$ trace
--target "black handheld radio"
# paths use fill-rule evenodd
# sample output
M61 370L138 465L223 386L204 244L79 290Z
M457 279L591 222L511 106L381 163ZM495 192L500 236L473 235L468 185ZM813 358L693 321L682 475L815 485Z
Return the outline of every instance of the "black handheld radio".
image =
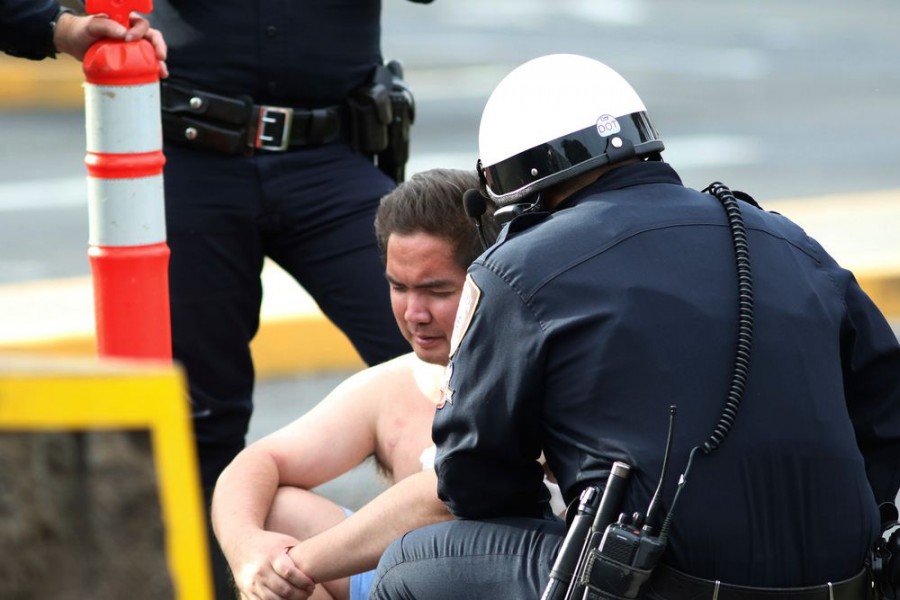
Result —
M666 545L666 530L658 529L659 497L665 478L669 453L671 447L676 410L673 405L670 409L670 421L662 467L657 487L649 505L645 516L636 512L629 519L623 512L617 520L601 530L602 537L588 542L587 554L577 580L573 598L580 600L592 600L612 595L618 598L632 599L637 597L664 552Z

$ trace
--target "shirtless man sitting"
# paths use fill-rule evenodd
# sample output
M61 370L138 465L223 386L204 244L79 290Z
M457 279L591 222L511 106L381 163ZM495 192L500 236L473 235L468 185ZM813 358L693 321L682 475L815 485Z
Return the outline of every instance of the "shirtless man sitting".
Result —
M347 519L350 512L310 490L347 472L372 456L392 484L432 466L427 455L431 445L431 425L450 348L450 338L468 266L483 250L477 231L462 207L463 192L479 185L474 172L436 169L415 175L382 199L375 225L389 283L393 310L398 326L412 346L413 352L352 375L307 413L290 424L246 447L219 477L211 506L215 533L232 570L237 590L246 598L366 598L373 572L322 582L309 597L313 583L299 574L285 551ZM482 220L490 240L496 233L489 211ZM343 547L343 553L362 552L358 547ZM304 575L319 578L307 570ZM352 565L342 571L353 572Z

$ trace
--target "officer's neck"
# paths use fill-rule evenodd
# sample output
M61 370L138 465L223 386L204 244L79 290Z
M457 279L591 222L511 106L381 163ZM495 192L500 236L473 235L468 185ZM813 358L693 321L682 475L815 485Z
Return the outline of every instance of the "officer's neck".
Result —
M561 203L574 194L584 188L592 184L609 171L623 165L640 161L637 159L633 159L610 165L604 165L586 172L578 176L550 187L543 191L541 196L545 208L550 211L555 210Z

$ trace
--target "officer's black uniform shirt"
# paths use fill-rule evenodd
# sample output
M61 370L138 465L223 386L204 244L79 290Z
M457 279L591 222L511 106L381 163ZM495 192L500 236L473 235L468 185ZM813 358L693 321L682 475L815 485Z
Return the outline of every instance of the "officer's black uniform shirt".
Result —
M19 57L39 60L55 54L52 39L51 21L61 7L55 0L4 0L0 5L0 48L5 53Z
M187 80L200 89L227 95L249 95L258 102L297 107L318 107L341 103L353 89L365 83L374 66L382 63L380 44L381 0L255 0L157 0L149 17L152 24L163 32L169 48L167 63L173 80Z
M667 512L691 448L707 440L722 412L734 366L738 308L735 256L724 210L716 198L684 187L672 168L660 161L616 167L551 215L519 217L468 273L481 292L472 321L450 363L448 388L434 424L440 496L458 518L542 514L546 496L536 460L543 449L569 503L590 483L605 483L612 461L622 460L634 467L624 512L646 511L659 477L671 405L677 406L673 451L661 501ZM697 576L747 586L795 586L836 581L856 574L879 531L877 503L892 499L900 483L900 352L894 333L848 271L841 269L815 241L787 219L743 204L755 286L754 331L750 375L734 427L714 454L697 456L675 512L665 563Z

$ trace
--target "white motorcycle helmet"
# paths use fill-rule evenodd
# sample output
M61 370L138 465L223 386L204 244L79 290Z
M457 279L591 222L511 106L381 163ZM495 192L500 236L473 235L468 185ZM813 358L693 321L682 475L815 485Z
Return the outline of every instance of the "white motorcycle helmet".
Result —
M647 115L645 106L633 88L613 69L595 60L577 55L557 54L536 58L516 68L501 81L489 97L480 121L478 171L488 194L499 207L507 206L550 186L600 166L663 151L664 146Z

